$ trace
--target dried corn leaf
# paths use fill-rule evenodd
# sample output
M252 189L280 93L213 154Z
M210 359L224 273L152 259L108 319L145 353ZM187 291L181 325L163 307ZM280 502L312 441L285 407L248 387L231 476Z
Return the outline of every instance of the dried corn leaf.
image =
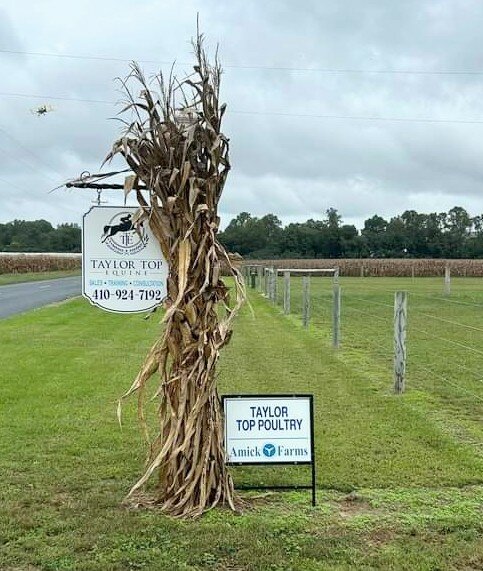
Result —
M124 198L125 202L128 195L133 189L137 182L137 176L135 175L132 175L125 177L124 188Z

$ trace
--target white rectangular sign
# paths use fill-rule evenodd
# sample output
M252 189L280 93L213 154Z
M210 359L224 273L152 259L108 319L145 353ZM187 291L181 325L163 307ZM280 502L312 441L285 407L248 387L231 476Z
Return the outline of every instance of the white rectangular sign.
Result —
M132 219L137 207L123 207L97 206L90 209L84 216L83 222L82 275L82 293L92 304L109 311L123 313L130 313L148 311L159 305L166 295L168 268L160 247L146 220L136 231Z
M268 396L256 395L230 395L223 398L225 421L225 446L228 464L312 463L313 459L312 395L272 395Z

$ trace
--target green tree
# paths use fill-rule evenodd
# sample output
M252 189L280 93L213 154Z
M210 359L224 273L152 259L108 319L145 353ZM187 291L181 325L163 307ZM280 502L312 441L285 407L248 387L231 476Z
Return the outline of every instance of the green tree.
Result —
M0 225L0 251L39 252L50 252L54 251L63 252L81 252L81 231L78 225L74 224L61 224L55 230L49 222L42 220L30 221L20 220L16 220Z
M357 228L353 225L342 225L340 229L341 253L341 257L352 258L358 258L363 256L363 244Z
M291 258L312 258L317 256L317 229L315 221L310 220L305 223L291 223L284 228L281 238L281 244L280 248L282 257Z
M281 222L274 214L268 214L261 218L253 217L248 212L242 212L234 219L229 224L225 230L219 234L220 241L229 251L238 253L244 256L271 257L280 253Z
M66 223L58 225L52 236L51 245L52 251L61 252L81 252L81 229L77 224Z
M236 218L232 220L224 231L219 234L220 241L229 251L238 253L245 256L265 245L265 240L262 228L258 223L258 218L252 216L246 212L241 212Z
M426 216L425 227L426 244L428 257L438 258L442 257L444 245L443 242L443 230L446 217L446 213L431 213Z
M325 229L325 251L328 258L339 258L342 253L341 223L342 219L337 210L333 208L326 209L326 217L324 221Z
M377 215L375 215L364 221L364 227L361 232L367 254L372 257L387 257L387 248L385 242L386 233L388 222L383 218Z
M467 240L470 235L472 227L472 220L466 210L461 207L454 207L447 214L446 219L444 237L444 256L450 258L459 258L464 257L466 244Z

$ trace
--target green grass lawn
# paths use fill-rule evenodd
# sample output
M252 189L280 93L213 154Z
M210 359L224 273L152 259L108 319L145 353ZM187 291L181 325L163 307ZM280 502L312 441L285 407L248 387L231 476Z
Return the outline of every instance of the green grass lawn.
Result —
M66 277L76 276L81 274L80 270L65 270L61 271L41 272L16 273L10 274L0 274L0 286L25 282L47 280Z
M402 278L342 278L340 282L342 294L341 325L342 345L338 360L354 369L358 369L382 390L390 392L392 387L394 294L396 290L408 290L407 361L407 390L406 401L444 425L444 429L452 433L453 437L483 452L483 373L481 367L483 355L483 280L478 278L453 278L451 296L443 296L443 278L406 279ZM312 304L312 334L319 335L324 342L331 344L332 283L330 278L313 278L311 282ZM292 319L299 324L301 311L301 277L292 280ZM283 285L280 278L278 302L280 306Z
M238 319L232 343L223 353L220 369L220 393L311 392L315 397L318 506L312 509L308 491L244 493L251 501L243 516L216 509L195 522L175 521L151 510L127 510L119 504L142 470L144 448L136 423L134 401L125 405L121 431L115 413L117 397L129 386L145 352L159 330L158 317L145 322L141 316L114 315L95 309L80 299L0 321L0 570L38 570L210 569L221 570L423 569L483 569L483 458L476 425L481 409L475 401L470 407L461 391L428 384L411 367L406 395L394 396L391 391L390 355L369 352L374 339L386 342L372 318L366 327L344 309L343 346L337 353L331 349L325 313L314 311L314 325L305 332L295 314L287 317L256 293L251 296L256 318L246 308ZM308 483L308 468L245 467L233 469L236 484ZM368 280L343 283L344 290L383 303L390 302L393 283ZM391 308L374 305L369 311L391 322ZM474 288L451 299L477 303ZM322 281L319 293L313 283L313 293L323 298L331 293ZM422 355L440 351L429 344L417 348ZM426 297L428 284L424 280L420 294ZM444 366L436 358L430 366ZM422 297L425 304L437 303Z

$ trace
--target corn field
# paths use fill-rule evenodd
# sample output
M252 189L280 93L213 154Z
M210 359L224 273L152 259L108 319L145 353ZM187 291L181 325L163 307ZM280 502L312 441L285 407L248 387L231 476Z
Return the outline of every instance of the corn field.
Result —
M77 270L81 268L81 254L53 254L47 253L43 254L31 253L0 253L0 274L24 273L37 272Z
M483 277L483 259L379 259L361 258L359 259L290 259L256 260L245 260L243 265L261 265L265 267L274 267L292 269L319 269L339 267L340 276L353 277L436 277L444 275L445 268L449 267L452 276L459 277Z

